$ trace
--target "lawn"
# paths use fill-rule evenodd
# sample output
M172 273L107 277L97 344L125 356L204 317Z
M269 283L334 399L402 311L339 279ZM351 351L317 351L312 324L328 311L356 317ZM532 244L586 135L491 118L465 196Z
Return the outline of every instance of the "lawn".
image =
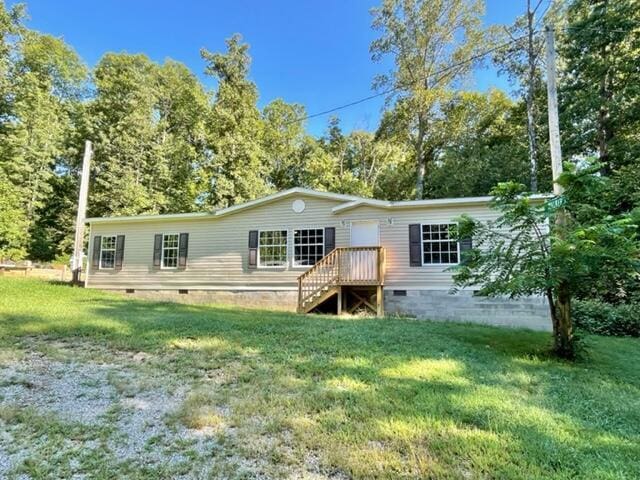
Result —
M298 315L218 306L195 306L130 300L124 296L25 279L0 278L0 477L65 478L86 475L96 478L404 478L597 479L640 478L640 342L636 339L587 336L588 354L575 364L548 358L549 335L537 332L393 318L380 319Z

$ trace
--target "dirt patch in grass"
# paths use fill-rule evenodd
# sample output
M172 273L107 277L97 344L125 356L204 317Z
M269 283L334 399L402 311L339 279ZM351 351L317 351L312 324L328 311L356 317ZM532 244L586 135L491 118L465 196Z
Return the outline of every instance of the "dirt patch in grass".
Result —
M96 463L113 462L127 472L139 467L166 475L199 478L207 475L215 466L215 452L220 449L220 436L225 434L223 421L216 421L215 430L209 427L214 414L195 408L187 386L181 386L171 377L150 374L139 369L135 365L140 359L133 356L129 365L125 361L130 355L115 355L119 363L51 359L39 351L31 351L11 359L4 358L0 366L0 422L3 432L0 438L0 479L22 474L36 474L38 459L48 453L50 440L58 435L68 437L58 445L70 455L53 462L47 473L81 475L91 465L95 473ZM175 420L176 412L193 419L188 427ZM63 345L56 344L57 356L69 356ZM81 450L85 451L84 455L75 455ZM195 411L188 412L192 404Z

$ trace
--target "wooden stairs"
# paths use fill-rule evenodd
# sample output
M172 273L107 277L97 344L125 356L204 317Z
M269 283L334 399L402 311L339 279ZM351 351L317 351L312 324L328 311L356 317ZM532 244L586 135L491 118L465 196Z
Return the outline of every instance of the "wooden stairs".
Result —
M384 259L384 249L378 246L373 247L342 247L336 248L298 278L298 313L308 313L316 309L336 295L337 314L342 314L343 308L351 313L359 308L364 308L379 316L383 316L383 292L385 264ZM374 295L376 300L371 300ZM351 304L350 298L354 300Z

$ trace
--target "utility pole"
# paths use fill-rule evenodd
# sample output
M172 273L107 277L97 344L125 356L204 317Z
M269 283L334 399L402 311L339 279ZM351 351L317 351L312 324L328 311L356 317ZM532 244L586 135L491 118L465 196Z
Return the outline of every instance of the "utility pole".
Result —
M557 181L563 171L560 139L556 74L556 61L553 29L547 25L545 29L546 33L546 55L549 131L554 193L558 198L555 220L555 235L560 240L566 239L567 214L564 207L564 200L560 197L565 190ZM561 280L555 289L555 298L552 310L552 315L554 338L554 347L557 353L563 356L573 356L573 337L571 313L571 291L567 280Z
M536 77L536 63L538 55L534 41L535 29L534 23L535 11L531 7L531 0L527 0L527 31L528 43L527 50L528 72L528 77L526 99L527 121L527 128L529 144L530 174L530 189L532 193L537 193L538 189L537 173L538 153L538 149L536 135L536 125L535 98L534 100Z
M548 116L552 171L554 194L561 195L564 191L563 187L556 183L563 170L559 126L556 74L556 61L554 37L554 31L548 24L545 28L546 38L546 57L547 79L548 107Z
M80 276L82 268L84 240L84 230L90 173L90 162L92 154L92 144L88 139L85 143L85 147L82 166L80 190L79 189L78 205L75 231L74 248L71 265L72 271L72 284L80 284Z

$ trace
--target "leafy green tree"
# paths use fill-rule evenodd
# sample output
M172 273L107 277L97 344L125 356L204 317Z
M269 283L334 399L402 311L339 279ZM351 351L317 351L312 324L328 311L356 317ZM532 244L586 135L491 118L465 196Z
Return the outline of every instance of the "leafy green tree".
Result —
M259 197L271 192L267 180L269 171L262 142L264 128L260 113L256 105L258 94L255 84L248 79L250 57L248 53L249 45L242 42L241 36L237 34L226 40L227 53L212 53L203 48L201 55L207 63L205 71L219 82L211 112L207 122L209 154L202 175L203 201L205 205L215 207L224 207Z
M1 169L0 172L0 260L5 259L20 260L26 255L26 243L27 239L25 235L28 225L27 219L23 208L19 191L7 177Z
M433 198L444 198L488 195L495 185L501 182L512 181L530 184L530 174L526 127L525 101L514 102L503 91L494 89L486 93L470 92L460 92L442 107L442 127L448 134L447 141L443 144L439 158L429 166L425 183L426 196ZM544 189L551 189L550 162L539 165L540 186ZM548 155L538 156L547 160Z
M567 10L567 24L566 33L560 37L559 47L564 63L560 80L560 109L565 152L571 155L596 156L601 164L603 174L609 175L621 168L638 163L640 156L640 92L637 67L640 50L640 9L636 0L571 0Z
M301 163L299 159L300 151L305 140L304 124L296 120L305 116L305 110L303 106L298 104L289 104L281 99L276 99L264 107L262 114L262 119L264 126L264 131L262 139L263 143L262 147L269 170L269 184L276 190L281 190L298 186L296 182L300 176Z
M397 134L412 147L412 154L416 167L415 197L421 199L424 195L424 180L427 166L436 161L448 134L441 127L441 106L450 99L452 86L473 68L474 62L467 61L482 48L485 42L480 16L483 12L482 0L448 0L444 1L408 0L383 0L382 5L373 10L373 28L381 32L381 36L372 43L370 49L374 60L378 61L388 56L393 58L395 68L388 74L379 76L374 83L375 87L389 91L388 102L392 104L387 116L387 126L391 121L393 128L389 130Z
M512 182L499 184L492 192L494 196L493 206L500 214L496 221L482 222L467 216L461 217L459 225L459 237L473 237L474 248L467 252L454 275L455 287L480 286L480 294L492 296L505 295L512 297L543 295L547 299L553 328L554 350L559 356L571 358L575 355L575 345L571 314L571 300L582 290L585 283L599 277L603 271L615 271L618 278L636 278L640 270L639 211L617 216L605 215L593 208L593 194L597 192L602 178L594 175L591 170L579 172L568 172L559 179L566 189L563 199L570 219L563 225L557 225L550 230L547 226L554 216L551 204L534 201L523 186Z
M74 128L72 113L84 92L87 69L75 52L59 39L22 28L14 43L7 44L11 50L5 80L10 86L11 92L2 104L6 114L1 118L0 154L0 169L18 193L26 221L23 225L24 242L28 245L40 219L40 213L52 194L52 182L58 173L56 169L59 161L69 154L67 140ZM34 257L34 251L29 251L30 256Z

